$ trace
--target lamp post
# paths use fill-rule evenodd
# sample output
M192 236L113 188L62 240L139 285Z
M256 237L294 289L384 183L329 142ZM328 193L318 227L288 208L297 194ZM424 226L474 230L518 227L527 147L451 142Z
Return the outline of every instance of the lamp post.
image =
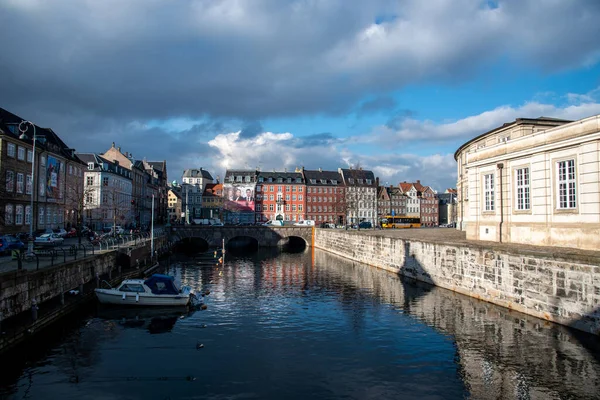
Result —
M31 181L31 187L30 210L30 225L28 245L28 255L31 255L33 252L33 231L34 209L35 175L35 153L37 136L36 135L36 125L29 121L21 121L18 128L21 133L22 134L18 137L23 140L28 138L26 133L30 124L33 128L33 137L32 141L33 145L32 154Z

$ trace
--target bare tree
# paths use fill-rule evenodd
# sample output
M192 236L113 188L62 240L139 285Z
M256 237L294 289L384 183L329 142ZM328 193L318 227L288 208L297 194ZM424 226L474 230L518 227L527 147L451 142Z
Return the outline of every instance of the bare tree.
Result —
M81 243L82 232L84 212L89 204L92 204L92 197L96 189L92 186L88 186L84 185L84 181L81 179L70 181L66 188L65 199L65 209L72 214L76 227L79 240L79 243Z
M101 211L103 216L103 220L111 219L113 228L112 233L116 234L117 220L124 220L126 218L131 216L131 194L121 190L115 186L105 186L102 188Z

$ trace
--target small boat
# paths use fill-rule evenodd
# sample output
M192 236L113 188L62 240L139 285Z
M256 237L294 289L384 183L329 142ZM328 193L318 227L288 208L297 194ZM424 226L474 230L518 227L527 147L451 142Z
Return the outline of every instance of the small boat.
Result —
M187 306L195 296L191 288L185 286L180 289L175 285L173 276L158 274L153 274L149 279L130 279L124 280L117 288L104 289L98 288L94 290L100 303L105 304L143 306Z

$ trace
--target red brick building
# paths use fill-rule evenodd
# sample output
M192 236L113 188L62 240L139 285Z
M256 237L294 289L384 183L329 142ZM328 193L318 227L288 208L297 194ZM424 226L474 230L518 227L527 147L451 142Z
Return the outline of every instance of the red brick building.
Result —
M345 223L345 212L346 208L344 204L345 198L344 192L345 188L342 176L338 171L308 170L302 169L306 184L306 219L315 221L315 225L319 226L324 223L331 223L340 225Z
M439 203L436 192L429 186L422 185L418 179L413 185L417 189L420 200L420 213L421 225L431 227L439 225Z
M300 221L306 219L306 201L305 197L306 193L306 187L304 177L300 170L297 172L258 172L255 194L256 193L255 209L257 222L264 222L270 220Z

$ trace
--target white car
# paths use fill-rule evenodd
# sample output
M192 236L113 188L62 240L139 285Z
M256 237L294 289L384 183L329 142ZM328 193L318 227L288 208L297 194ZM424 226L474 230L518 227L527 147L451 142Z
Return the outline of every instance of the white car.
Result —
M313 220L303 220L293 224L295 225L293 226L314 226L315 224Z
M59 229L55 229L53 233L57 234L63 238L65 238L66 237L68 232L65 229L61 228Z
M57 246L63 244L64 240L60 235L53 233L45 233L34 239L34 244L40 246Z

